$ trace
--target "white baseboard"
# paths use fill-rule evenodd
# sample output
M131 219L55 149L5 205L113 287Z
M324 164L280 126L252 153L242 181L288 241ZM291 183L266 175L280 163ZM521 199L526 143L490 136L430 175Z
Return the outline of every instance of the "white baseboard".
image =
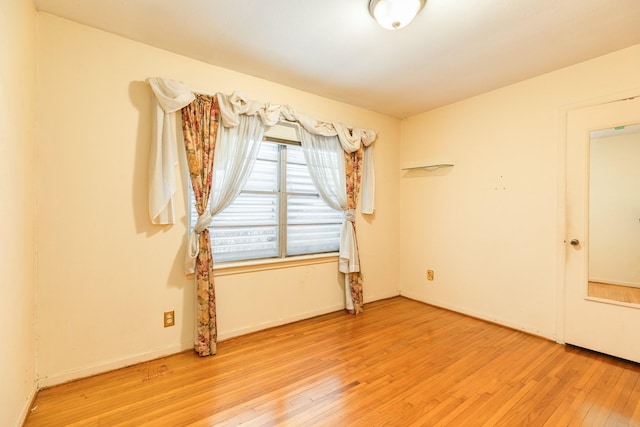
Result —
M97 365L73 370L39 378L37 384L40 388L44 388L91 376L152 360L193 348L193 343L184 343L179 346L174 346L143 353ZM293 315L283 318L229 331L219 332L217 340L222 341L246 334L314 317L344 309L344 304L340 304ZM399 291L385 295L377 295L371 298L368 298L368 302L394 297L400 295Z
M387 299L395 297L402 295L401 294L399 290L388 293L371 296L367 296L365 300L365 304L368 303L376 301L381 300Z
M553 331L547 331L535 329L503 319L487 314L468 310L454 305L446 304L436 300L430 300L413 294L409 292L401 291L401 296L417 301L456 312L462 314L479 319L483 320L513 329L520 330L529 334L536 335L557 342L556 333Z
M34 381L33 385L31 390L25 399L23 406L20 412L16 418L14 423L9 425L17 427L23 426L34 402L37 392L39 391L38 382Z
M168 347L123 358L100 364L51 375L39 378L38 385L41 388L49 387L114 370L159 358L184 351L193 348L193 343L191 342L175 346ZM221 341L260 330L293 322L344 309L344 305L339 305L304 313L274 321L266 322L248 327L222 333L219 333L218 340Z
M344 308L344 304L342 304L297 314L283 318L261 323L259 324L224 332L218 332L218 340L222 341L243 335L274 327L283 325L333 312L345 309Z
M71 381L99 374L129 366L177 353L194 347L191 341L190 343L184 343L178 346L172 346L119 359L93 366L86 367L39 378L38 385L41 389L65 383Z
M262 330L291 323L302 320L345 309L344 304L340 304L290 316L284 318L271 321L265 322L247 327L224 332L219 331L218 340L222 341L243 335ZM368 298L365 303L394 297L400 295L399 290L393 293L378 295Z

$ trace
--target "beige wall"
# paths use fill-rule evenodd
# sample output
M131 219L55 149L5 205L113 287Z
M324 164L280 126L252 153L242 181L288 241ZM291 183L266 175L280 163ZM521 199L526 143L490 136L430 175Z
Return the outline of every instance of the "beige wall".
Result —
M292 105L297 111L326 120L335 120L380 131L376 144L377 212L371 219L358 215L357 223L365 283L365 301L398 295L398 243L396 229L399 212L398 178L400 120L394 119L259 79L212 66L42 13L38 20L38 164L39 296L38 303L40 332L38 370L42 386L189 348L193 338L193 284L181 273L185 247L186 219L182 181L178 196L178 224L171 227L152 226L147 217L147 162L150 134L150 91L143 79L156 75L183 81L193 88L211 93L241 90L252 99ZM216 277L219 332L222 339L257 329L343 308L343 289L335 260L328 263L234 274L227 272ZM163 329L162 312L175 309L177 326Z
M455 167L434 172L400 173L402 219L400 229L400 288L403 295L552 338L559 337L558 311L562 311L560 295L564 230L562 181L564 172L564 116L573 105L585 105L640 93L640 44L630 48L409 118L402 123L401 163L406 166L435 161L453 163ZM435 280L430 282L425 279L427 269L435 270Z
M0 341L3 350L0 359L0 424L9 426L20 425L36 388L35 361L35 294L36 290L35 231L35 49L36 11L29 0L9 0L0 3L0 89L0 177L0 195L2 199L2 211L0 225L0 307Z

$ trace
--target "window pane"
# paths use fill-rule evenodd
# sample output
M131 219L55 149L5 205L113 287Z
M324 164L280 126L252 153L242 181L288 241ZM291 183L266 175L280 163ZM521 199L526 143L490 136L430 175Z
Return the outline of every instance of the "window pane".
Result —
M318 193L312 181L307 166L287 163L287 192L304 193Z
M222 262L339 251L339 239L344 213L332 209L320 198L311 180L301 146L285 145L272 142L262 142L257 160L246 184L241 193L232 204L214 218L210 227L214 261ZM280 227L286 227L282 237L287 239L287 254L281 254ZM292 194L280 193L280 173L284 173L287 192ZM197 215L193 206L191 212L191 228L195 225ZM286 154L287 163L281 172L282 154ZM287 212L282 219L279 210L286 207ZM280 197L285 197L286 204L280 205ZM193 202L193 194L190 190L191 202Z
M335 210L328 206L318 195L310 196L300 196L296 195L287 197L287 221L289 225L314 224L341 224L343 220L344 216L343 212Z
M278 256L278 226L270 227L255 227L210 229L213 248L213 256L214 262L220 262L241 260L274 257Z
M278 225L278 196L275 194L261 194L241 193L234 201L231 205L215 216L212 222L212 227L223 227L245 225L251 226L262 225Z
M316 253L333 252L339 250L339 241L341 224L324 224L322 225L289 225L287 228L287 256Z
M271 161L269 160L257 159L254 165L254 167L245 185L244 190L255 191L275 192L278 188L278 175L277 171L278 166L277 162Z
M260 144L260 149L252 171L243 190L256 191L262 191L273 192L278 190L278 145L273 143L264 142Z
M306 162L303 149L301 145L287 145L287 162L290 163L301 164L306 165Z
M260 145L258 156L258 158L268 160L274 161L278 161L279 155L279 144L273 142L269 142L263 141Z
M287 166L286 168L287 192L306 193L317 193L304 158L304 154L301 146L287 146Z
M287 220L287 256L294 255L339 251L340 233L344 215L341 211L334 210L325 204L321 197L317 196L287 196L288 207Z

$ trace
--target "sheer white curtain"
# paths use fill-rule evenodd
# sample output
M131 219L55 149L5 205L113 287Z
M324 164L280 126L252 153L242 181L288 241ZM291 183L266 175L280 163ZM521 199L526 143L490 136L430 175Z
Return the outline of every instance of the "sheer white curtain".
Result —
M253 168L266 127L258 117L242 115L238 126L231 128L222 127L220 139L215 151L214 172L212 187L211 216L213 217L231 204L245 184Z
M300 131L301 143L306 161L309 169L312 180L321 197L331 207L336 210L344 211L346 208L346 185L344 155L337 136L329 136L315 135L310 133L301 127Z
M210 201L210 209L199 217L189 237L189 245L186 256L185 269L188 274L194 272L196 258L199 251L199 234L210 225L213 217L232 203L246 183L255 162L266 128L258 116L240 115L238 126L230 127L220 126L214 156L213 177Z
M325 136L311 133L301 127L300 132L301 142L312 180L322 199L332 208L344 212L345 216L341 230L339 264L339 272L348 273L359 271L359 259L353 222L355 221L355 212L347 209L345 158L343 148L337 136ZM345 275L345 292L346 308L349 310L353 309L353 304L348 275Z

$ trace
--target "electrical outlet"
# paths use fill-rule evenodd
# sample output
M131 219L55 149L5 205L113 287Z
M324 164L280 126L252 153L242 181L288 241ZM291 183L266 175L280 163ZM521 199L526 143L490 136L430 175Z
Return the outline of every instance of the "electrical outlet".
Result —
M427 270L427 280L432 281L434 280L434 271L432 270Z
M167 311L169 312L164 312L164 327L170 327L175 325L175 316L174 311Z

